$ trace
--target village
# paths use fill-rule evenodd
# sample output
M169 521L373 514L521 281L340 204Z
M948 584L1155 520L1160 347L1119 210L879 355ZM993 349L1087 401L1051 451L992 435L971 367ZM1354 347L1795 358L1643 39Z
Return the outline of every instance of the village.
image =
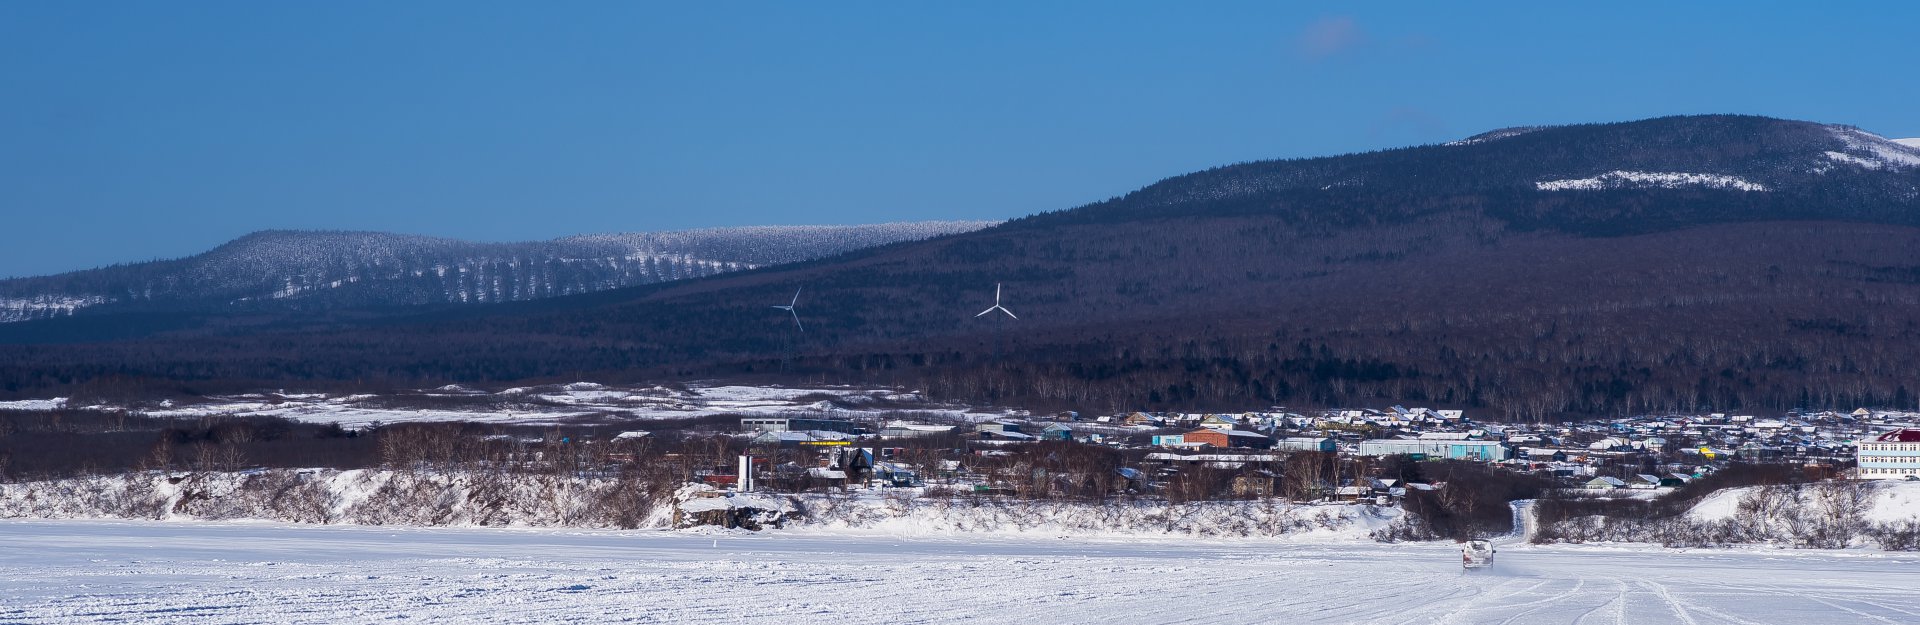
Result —
M1548 478L1561 488L1594 491L1658 491L1678 487L1734 463L1797 465L1814 474L1846 478L1920 480L1920 414L1872 411L1792 413L1778 418L1721 413L1635 417L1572 423L1517 424L1476 421L1460 410L1394 408L1228 413L1130 412L1096 417L1070 412L960 423L833 418L743 418L739 426L751 459L730 471L712 470L702 478L715 486L738 486L742 475L758 487L791 492L813 489L927 486L1036 497L1070 494L1109 496L1116 494L1196 498L1286 497L1298 501L1395 503L1409 490L1445 487L1409 478L1406 462L1458 461ZM1065 466L1073 448L1084 448L1082 466ZM1020 451L1046 446L1042 463ZM1111 471L1103 480L1087 477L1103 464Z

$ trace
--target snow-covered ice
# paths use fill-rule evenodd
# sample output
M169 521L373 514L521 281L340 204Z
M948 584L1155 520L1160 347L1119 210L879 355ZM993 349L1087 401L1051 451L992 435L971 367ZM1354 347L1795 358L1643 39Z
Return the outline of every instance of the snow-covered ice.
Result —
M1692 623L1912 623L1920 617L1920 557L1901 554L1749 550L1701 551L1502 544L1493 569L1463 573L1454 547L1446 544L1303 544L1258 540L1064 540L990 536L943 539L807 532L733 533L445 529L103 521L0 521L0 623L145 622L356 623L405 619L410 622L873 623Z

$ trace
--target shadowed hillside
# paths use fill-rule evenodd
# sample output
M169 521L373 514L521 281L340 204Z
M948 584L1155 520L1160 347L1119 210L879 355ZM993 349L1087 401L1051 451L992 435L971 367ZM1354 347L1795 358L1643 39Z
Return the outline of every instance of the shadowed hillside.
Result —
M1905 373L1920 367L1914 334L1920 327L1920 152L1846 127L1748 117L1708 116L1494 134L1466 142L1340 157L1236 165L1169 179L1119 198L974 232L776 268L608 293L366 321L338 312L316 317L204 318L116 343L92 341L114 331L79 319L13 324L0 337L19 344L62 335L82 343L13 345L0 352L0 378L13 394L249 384L336 386L582 378L735 377L902 383L945 397L1103 409L1175 407L1424 403L1484 408L1513 418L1673 410L1916 404ZM1018 320L973 316L990 305L995 282ZM803 334L777 309L800 286Z

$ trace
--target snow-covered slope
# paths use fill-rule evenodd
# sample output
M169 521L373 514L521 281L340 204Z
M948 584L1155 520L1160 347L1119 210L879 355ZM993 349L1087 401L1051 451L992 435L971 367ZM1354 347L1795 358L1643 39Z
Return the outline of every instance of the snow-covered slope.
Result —
M1920 482L1894 481L1870 481L1863 483L1866 498L1860 519L1868 523L1920 522ZM1761 487L1741 487L1722 490L1705 497L1688 512L1688 518L1696 521L1715 522L1734 520L1739 516L1742 502L1756 495ZM1817 511L1830 505L1816 489L1805 489L1795 492L1786 500L1786 505ZM1750 508L1757 505L1749 502Z
M1542 126L1522 126L1494 130L1469 137L1458 141L1450 142L1444 145L1452 146L1473 145L1517 136L1542 129Z
M1536 188L1543 191L1617 189L1634 188L1676 188L1693 187L1750 191L1767 191L1765 186L1742 179L1736 176L1675 172L1611 171L1587 178L1544 181L1536 183Z
M776 226L574 236L542 242L478 243L452 239L371 232L266 231L245 236L201 255L181 259L124 265L50 276L0 281L0 323L72 315L83 309L116 305L166 309L244 306L395 306L528 300L690 278L835 255L859 249L980 229L993 222L936 221L852 226Z
M1875 170L1884 168L1893 169L1907 169L1920 168L1920 146L1893 140L1850 127L1832 126L1833 134L1843 142L1844 148L1824 152L1825 156L1839 163Z
M1253 202L1258 195L1273 194L1290 202L1313 202L1321 192L1338 196L1503 192L1519 187L1546 193L1587 190L1761 191L1810 197L1805 200L1785 200L1802 207L1832 201L1848 204L1880 204L1890 195L1901 203L1912 201L1920 168L1920 149L1850 126L1736 115L1673 116L1625 123L1502 128L1442 145L1413 147L1333 157L1241 163L1168 179L1106 204L1127 204L1136 211L1145 206L1180 206L1201 202ZM1761 197L1739 202L1765 202Z
M172 401L82 404L63 398L0 401L0 410L43 411L70 409L108 412L134 412L155 417L189 419L230 416L263 416L360 428L376 423L456 422L535 424L640 421L660 419L682 419L720 415L751 416L815 416L827 412L848 418L930 419L942 422L974 421L1027 415L1016 409L987 409L929 401L919 392L882 388L832 386L800 387L713 386L693 385L678 389L655 386L609 386L586 382L511 388L492 393L456 386L378 394L258 393L213 396L180 403Z

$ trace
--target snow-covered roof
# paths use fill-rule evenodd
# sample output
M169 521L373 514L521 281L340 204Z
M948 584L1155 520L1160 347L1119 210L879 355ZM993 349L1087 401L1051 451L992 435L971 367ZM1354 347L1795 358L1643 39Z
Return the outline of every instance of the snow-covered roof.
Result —
M1239 430L1201 428L1187 434L1203 434L1209 432L1215 432L1232 437L1249 438L1260 438L1267 439L1271 437L1255 432Z
M887 429L895 429L934 432L945 432L953 430L957 426L917 423L897 420L886 423L883 427Z
M1224 462L1274 462L1279 460L1279 456L1256 454L1195 454L1151 453L1146 455L1145 459L1152 461Z

